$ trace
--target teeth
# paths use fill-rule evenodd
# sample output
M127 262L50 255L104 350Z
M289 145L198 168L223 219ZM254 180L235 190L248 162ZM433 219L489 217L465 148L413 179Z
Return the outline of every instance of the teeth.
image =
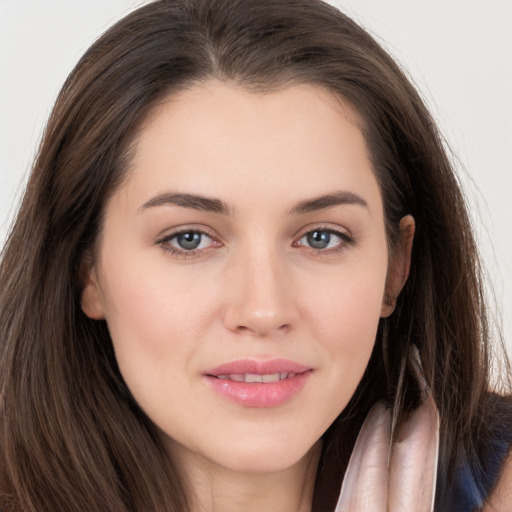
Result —
M281 380L292 378L296 376L296 373L290 372L280 372L282 373L266 374L262 375L258 374L234 374L218 375L217 378L219 379L237 381L235 382L258 383L268 383L277 382Z
M259 383L263 382L262 377L264 376L257 374L245 374L245 382L248 383Z

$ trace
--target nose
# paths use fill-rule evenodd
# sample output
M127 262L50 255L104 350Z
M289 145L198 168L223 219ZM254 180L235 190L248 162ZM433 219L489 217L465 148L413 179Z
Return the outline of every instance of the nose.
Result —
M293 283L286 261L283 261L283 256L273 251L255 250L247 258L241 258L232 268L229 278L229 297L224 319L225 326L233 332L260 337L269 337L287 332L293 329L297 324L299 317Z

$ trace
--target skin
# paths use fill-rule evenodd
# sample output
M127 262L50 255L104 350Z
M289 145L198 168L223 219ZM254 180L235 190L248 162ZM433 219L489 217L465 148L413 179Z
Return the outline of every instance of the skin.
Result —
M407 216L401 222L402 242L389 261L381 196L355 112L346 104L327 91L313 86L297 85L259 95L236 86L214 81L198 84L171 97L156 108L139 133L127 178L109 201L94 263L89 269L83 296L83 311L92 318L107 320L120 369L136 400L158 428L171 455L181 462L189 481L195 510L228 512L232 510L309 511L322 434L346 406L365 370L373 347L379 318L393 312L393 301L406 280L415 221ZM243 357L263 361L282 357L308 366L313 370L304 388L284 404L270 408L251 408L229 401L205 384L205 370ZM154 200L166 193L195 194L225 202L227 214ZM297 204L340 191L349 192L363 201L297 211ZM176 231L203 233L199 249L185 251L176 237ZM307 234L315 230L331 237L327 248L312 247Z

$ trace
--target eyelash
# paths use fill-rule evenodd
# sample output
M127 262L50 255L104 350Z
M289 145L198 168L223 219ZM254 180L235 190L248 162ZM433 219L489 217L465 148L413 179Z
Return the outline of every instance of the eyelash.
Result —
M335 254L346 249L349 246L353 245L355 242L354 238L345 232L324 226L316 226L312 229L309 229L301 234L297 241L293 243L293 247L302 247L313 255L316 256ZM340 241L335 247L319 249L301 244L300 241L301 240L309 235L311 235L316 232L326 233L338 237Z
M156 244L161 246L163 250L174 256L186 259L194 258L201 256L204 252L214 248L221 247L223 244L210 234L204 230L190 227L182 229L165 236L157 241ZM312 229L303 232L292 245L294 247L302 247L314 256L318 256L337 253L343 250L348 246L352 245L356 242L351 236L344 232L327 227L317 226ZM214 244L214 247L210 246L205 248L188 250L184 249L180 249L169 244L180 235L192 234L210 238ZM335 247L319 249L301 244L300 240L316 232L325 233L339 237L340 241Z
M212 240L216 245L216 247L222 246L222 243L217 240L209 233L205 230L191 227L190 228L186 227L163 237L156 242L156 244L161 246L164 251L176 257L187 259L198 257L205 251L206 251L212 248L210 247L199 249L185 250L187 249L180 249L171 245L170 242L181 235L190 234L198 234L202 237L206 236Z

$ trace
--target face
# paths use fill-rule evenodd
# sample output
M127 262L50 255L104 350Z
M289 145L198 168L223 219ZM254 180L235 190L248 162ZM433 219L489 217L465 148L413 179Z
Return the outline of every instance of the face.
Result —
M382 200L355 113L324 89L299 84L261 95L227 84L212 82L195 86L169 98L156 109L139 134L127 179L109 201L94 265L89 270L83 297L83 309L91 318L107 320L121 373L136 400L160 431L170 450L187 460L208 461L228 469L255 472L275 471L292 466L304 458L347 404L361 378L373 348L379 318L392 312L382 297L389 288L399 288L405 276L405 264L389 265Z

